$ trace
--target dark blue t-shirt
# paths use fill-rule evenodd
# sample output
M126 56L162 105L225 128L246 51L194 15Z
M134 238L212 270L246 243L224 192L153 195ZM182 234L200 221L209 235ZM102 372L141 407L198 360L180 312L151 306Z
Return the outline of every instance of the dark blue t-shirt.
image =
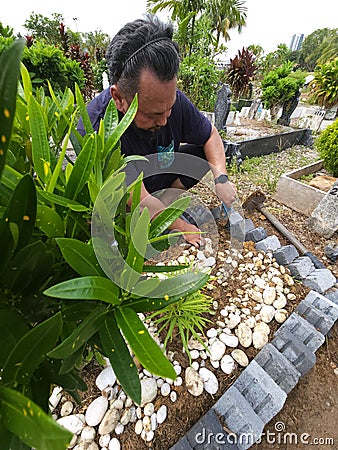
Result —
M175 104L165 126L161 128L153 139L143 139L138 136L134 128L130 126L121 137L121 151L125 156L138 155L146 156L149 162L138 161L129 163L126 171L128 184L134 180L142 170L144 174L144 183L150 192L169 186L174 179L178 169L176 160L181 144L193 144L197 146L203 146L210 136L211 132L211 123L190 101L181 91L177 89ZM104 116L108 103L112 99L109 87L90 102L87 108L94 130L98 131L100 121ZM81 135L86 134L81 119L77 128ZM195 146L188 146L187 148L194 152ZM196 151L196 156L201 157L201 151Z

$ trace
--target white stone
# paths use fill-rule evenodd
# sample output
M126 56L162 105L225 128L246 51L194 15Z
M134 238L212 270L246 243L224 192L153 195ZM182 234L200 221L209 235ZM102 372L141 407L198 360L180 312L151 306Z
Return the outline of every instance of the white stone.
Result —
M192 337L191 337L188 342L188 349L191 350L199 350L199 351L204 349L204 347L201 342L200 342Z
M49 399L50 410L53 412L54 410L58 405L62 397L62 387L56 386L53 390L51 395Z
M110 440L108 449L111 450L120 450L121 448L121 444L119 440L116 438L114 437Z
M124 425L120 423L118 423L115 428L114 431L117 435L119 435L123 433L124 431Z
M274 317L275 319L278 323L282 323L286 320L288 316L288 312L284 309L278 309L276 312Z
M235 362L233 358L229 355L224 355L220 362L221 370L226 374L231 374L235 367Z
M213 267L216 263L216 259L213 257L211 256L207 258L203 261L203 265L207 267Z
M78 437L76 434L73 434L72 438L67 448L70 449L74 448L75 447L77 443Z
M255 325L254 330L254 332L261 332L267 335L269 335L270 331L270 328L268 324L264 322L259 322Z
M261 289L265 289L266 285L265 279L264 281L262 278L258 277L256 277L254 281L254 284Z
M116 400L112 402L111 407L111 408L115 409L122 410L124 406L124 403L122 399L119 398L117 399Z
M171 388L169 384L168 383L164 383L161 387L161 395L164 396L168 396L170 394Z
M190 355L193 360L198 359L200 356L199 351L194 349L195 350L191 350L190 353Z
M111 439L111 436L108 434L100 436L99 441L99 445L102 447L108 447L109 443Z
M89 441L94 441L96 434L95 428L89 426L85 426L82 431L81 434L81 439Z
M260 316L262 321L269 324L274 317L275 313L275 309L273 306L269 305L263 305L262 309L260 311Z
M175 371L176 375L180 375L182 371L182 367L179 365L175 365L173 366Z
M262 295L263 297L263 301L266 305L270 305L275 301L276 297L276 290L275 288L271 286L267 286L264 290Z
M155 398L157 394L157 384L155 379L153 378L147 378L141 380L141 402L140 406L142 407L147 403L148 403L152 402Z
M170 395L170 399L173 403L176 402L177 398L177 392L175 391L171 391Z
M142 419L138 419L135 425L135 433L138 435L140 435L143 429L143 423Z
M220 361L219 360L217 361L210 360L210 364L216 369L218 369L220 365Z
M215 328L211 328L207 330L206 334L208 338L216 337L218 334L217 330Z
M287 304L287 300L284 294L280 294L278 298L274 301L273 305L275 309L283 309L286 305Z
M106 413L102 419L101 423L100 423L98 431L100 435L104 435L108 434L114 430L120 418L120 411L116 409L109 409Z
M154 431L156 430L158 425L157 420L157 415L155 412L150 416L151 424L151 430Z
M217 379L215 375L209 369L205 368L201 368L199 372L199 374L201 378L204 383L204 387L205 391L212 395L214 395L218 390L219 384Z
M240 349L236 349L231 352L232 359L233 358L240 366L245 367L249 364L249 360L246 354Z
M94 442L90 441L81 441L77 447L76 446L77 450L99 450L99 449L98 445Z
M121 424L125 426L130 422L131 414L129 407L122 412L122 414L120 420Z
M167 406L165 405L161 405L161 406L156 413L157 423L160 424L164 422L166 420L167 416Z
M60 413L61 417L67 416L71 414L73 410L73 403L71 401L67 401L62 405Z
M214 361L217 361L221 359L225 353L226 347L224 343L218 340L217 340L210 346L209 350L210 354L210 359Z
M188 367L185 372L185 383L187 387L189 393L190 393L195 396L198 396L202 394L203 390L204 387L203 382L198 374L193 368L189 367Z
M232 329L236 327L240 322L241 321L241 317L237 314L230 314L229 319L227 323L227 327L230 329Z
M57 419L57 423L64 427L65 428L69 431L74 434L80 434L80 433L84 427L84 423L81 420L81 419L74 415L71 415L63 417Z
M116 376L111 366L109 365L99 374L95 381L96 385L101 392L109 386L113 386L115 384L116 380Z
M85 418L87 425L91 426L95 426L99 424L103 418L107 410L108 406L108 401L106 397L102 396L101 396L97 398L96 398L88 407L85 414Z
M143 419L143 429L147 432L151 430L151 420L149 416L144 416Z
M240 323L237 329L237 335L239 342L242 346L246 348L250 346L252 343L252 331L248 324L246 323Z
M260 331L254 331L253 334L253 344L254 348L259 349L263 348L267 343L268 341L268 336L267 334Z
M290 286L294 285L294 280L289 274L285 273L284 275L284 279L287 285Z
M181 386L183 382L183 381L182 377L178 376L174 382L174 386Z
M261 303L263 302L263 298L262 293L253 289L250 289L248 293L249 297L253 299L255 301L259 303Z
M238 337L234 335L225 333L221 333L219 337L219 340L223 342L226 346L234 348L238 346Z

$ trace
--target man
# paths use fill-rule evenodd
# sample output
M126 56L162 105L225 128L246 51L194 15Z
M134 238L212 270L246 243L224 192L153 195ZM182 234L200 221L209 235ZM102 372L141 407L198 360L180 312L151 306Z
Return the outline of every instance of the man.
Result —
M88 106L88 111L94 130L98 130L99 123L109 102L112 98L121 116L126 113L136 93L138 94L138 110L133 122L121 138L121 148L124 155L142 155L148 157L148 162L140 161L129 163L126 169L128 184L134 180L142 171L144 175L141 193L141 205L149 209L150 215L154 217L171 203L178 193L191 188L211 169L215 180L216 192L220 199L228 206L235 200L236 192L234 185L227 179L224 146L217 130L196 108L181 91L177 89L177 77L180 60L177 44L172 41L173 29L171 25L162 23L154 16L148 16L144 19L136 20L125 25L112 40L107 51L107 62L111 86L90 102ZM198 247L203 241L196 226L180 218L174 222L170 228L182 231L187 242ZM80 119L78 129L82 136L85 132ZM163 189L166 191L158 198L154 195Z

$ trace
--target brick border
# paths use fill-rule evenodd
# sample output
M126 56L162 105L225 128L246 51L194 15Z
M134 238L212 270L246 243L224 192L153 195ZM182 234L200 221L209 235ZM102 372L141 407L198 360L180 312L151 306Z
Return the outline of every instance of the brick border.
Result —
M245 218L245 241L254 240L256 249L272 253L279 264L288 267L293 277L311 289L307 296L302 300L294 311L275 333L272 341L265 345L232 385L223 394L219 399L170 450L245 450L251 447L260 437L266 424L282 409L289 393L297 384L301 376L305 375L316 363L315 353L324 342L326 336L338 318L338 289L334 288L336 280L330 269L315 269L311 260L306 256L300 257L297 249L292 245L281 246L276 235L267 236L264 228L248 226ZM219 416L231 431L231 435L224 431Z

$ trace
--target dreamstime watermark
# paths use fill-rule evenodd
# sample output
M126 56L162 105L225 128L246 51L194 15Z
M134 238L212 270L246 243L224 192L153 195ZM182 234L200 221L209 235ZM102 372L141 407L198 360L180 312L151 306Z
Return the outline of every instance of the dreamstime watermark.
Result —
M330 446L334 446L334 438L325 436L314 436L306 432L302 433L287 432L284 422L280 421L275 423L274 427L274 431L266 430L259 437L252 433L242 433L241 435L231 432L225 432L214 433L203 428L201 432L198 432L195 436L195 440L196 444L202 444L206 445L215 444L221 445L230 444L249 446L265 442L268 444L279 444L297 446L295 445Z

